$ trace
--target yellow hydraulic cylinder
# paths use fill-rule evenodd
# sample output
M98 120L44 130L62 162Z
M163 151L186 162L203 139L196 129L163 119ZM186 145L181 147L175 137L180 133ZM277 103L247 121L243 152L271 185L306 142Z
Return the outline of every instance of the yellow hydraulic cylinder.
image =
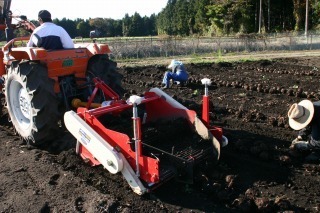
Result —
M82 107L86 107L88 103L89 102L83 102L79 99L73 99L71 103L71 105L75 108ZM91 103L90 107L92 108L96 108L101 107L101 104L99 103Z

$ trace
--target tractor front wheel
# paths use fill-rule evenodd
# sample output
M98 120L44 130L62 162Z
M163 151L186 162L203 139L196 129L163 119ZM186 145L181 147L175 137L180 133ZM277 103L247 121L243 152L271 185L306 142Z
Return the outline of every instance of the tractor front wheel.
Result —
M29 142L33 142L34 145L39 145L54 138L55 131L58 127L57 123L59 119L58 106L58 100L54 92L54 80L48 78L47 68L41 64L28 61L19 63L17 62L12 64L9 69L5 83L5 96L8 113L14 127L19 135Z

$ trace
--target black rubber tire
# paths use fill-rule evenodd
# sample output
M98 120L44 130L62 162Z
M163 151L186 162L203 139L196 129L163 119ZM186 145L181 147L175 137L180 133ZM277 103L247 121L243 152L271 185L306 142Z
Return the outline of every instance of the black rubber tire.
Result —
M86 75L91 79L95 77L98 77L103 81L121 97L122 97L125 91L122 87L121 84L123 77L123 75L118 72L117 69L117 63L109 59L108 55L96 55L91 58L88 63L88 66Z
M48 72L46 67L38 63L29 61L25 61L20 63L13 63L8 70L7 77L5 81L5 95L7 110L13 125L19 135L29 142L30 144L39 145L49 141L55 138L55 134L58 127L58 121L60 117L58 110L58 104L59 102L54 92L54 80L49 78L48 77Z

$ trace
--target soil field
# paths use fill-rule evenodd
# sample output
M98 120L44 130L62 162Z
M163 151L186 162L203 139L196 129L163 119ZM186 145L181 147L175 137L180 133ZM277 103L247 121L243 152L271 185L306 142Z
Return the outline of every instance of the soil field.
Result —
M9 122L4 107L1 119L0 134L1 139L0 150L0 212L158 212L301 212L318 212L320 207L320 163L318 151L301 153L288 149L297 133L288 127L287 112L291 104L306 99L315 101L320 99L320 56L311 57L301 57L279 58L271 60L193 64L185 64L190 76L188 83L183 86L175 85L164 91L188 108L194 110L201 116L201 101L204 90L200 80L205 77L212 79L212 84L209 88L211 112L210 117L214 125L223 127L224 134L229 140L228 146L222 148L219 162L211 168L200 174L192 185L171 180L151 193L140 196L134 193L120 174L113 175L101 167L91 167L75 154L75 138L63 130L51 144L43 147L34 147L27 144L16 135ZM125 97L135 94L140 95L154 87L161 87L161 81L167 66L162 63L155 65L146 65L134 67L121 66L118 71L124 75L123 86L127 91Z

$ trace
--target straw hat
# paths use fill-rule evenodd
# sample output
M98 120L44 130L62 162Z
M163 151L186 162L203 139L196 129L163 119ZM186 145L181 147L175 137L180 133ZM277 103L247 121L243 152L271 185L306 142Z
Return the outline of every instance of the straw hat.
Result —
M304 100L298 103L299 104L296 103L291 106L288 112L289 122L290 127L295 130L300 130L307 126L311 121L313 117L314 113L314 106L312 102L308 100Z

